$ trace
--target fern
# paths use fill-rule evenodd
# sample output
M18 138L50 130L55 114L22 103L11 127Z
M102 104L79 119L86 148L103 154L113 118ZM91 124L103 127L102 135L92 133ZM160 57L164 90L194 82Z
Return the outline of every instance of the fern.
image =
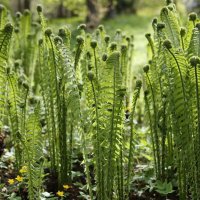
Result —
M165 30L164 30L166 34L172 42L175 48L178 48L180 45L180 31L179 24L178 20L176 16L176 12L175 12L173 7L166 7L161 10L160 18L161 17L162 22L164 22L166 26Z
M2 30L8 21L8 17L7 19L8 15L8 11L1 3L0 5L0 30L1 28Z
M134 40L133 36L127 37L118 29L112 41L101 24L93 34L86 34L86 25L80 25L78 29L80 34L77 38L77 43L75 49L71 43L71 31L66 27L59 29L58 36L53 33L50 28L47 28L47 23L43 15L42 8L39 4L37 8L40 25L35 22L30 11L25 10L23 14L18 13L15 22L15 33L11 41L12 27L9 23L0 32L0 74L1 92L0 96L1 102L0 114L1 126L6 123L11 126L13 144L15 151L18 169L23 166L27 166L27 172L24 181L28 186L28 195L30 200L40 199L44 175L43 169L50 166L50 172L55 173L58 178L58 189L62 188L63 184L73 184L74 154L76 149L81 150L88 188L84 191L89 193L91 199L107 200L116 199L124 200L130 191L134 154L134 145L133 141L135 110L142 82L138 82L133 95L132 70ZM132 107L131 122L127 125L131 127L130 138L125 137L125 107ZM1 9L0 28L6 21L8 17L2 15L3 11ZM44 149L49 153L49 161L44 158ZM9 52L10 41L13 43ZM127 175L129 180L124 180ZM90 170L94 165L94 171ZM126 148L127 143L131 144ZM35 94L39 96L37 100Z
M177 168L180 199L185 199L189 198L188 195L190 193L194 199L199 199L199 193L198 191L199 183L198 179L199 175L199 159L197 154L199 139L199 85L198 58L193 56L199 56L199 33L197 20L197 16L194 12L189 15L189 20L187 29L180 27L180 20L176 11L175 5L171 3L169 6L165 7L161 10L160 19L164 24L159 23L156 19L153 24L154 34L154 41L151 40L152 46L154 46L154 51L150 65L149 71L145 70L146 74L148 72L147 81L146 81L150 96L145 95L145 100L149 118L153 116L155 123L150 119L150 128L153 148L155 168L158 174L161 166L161 176L156 177L159 179L164 177L163 175L170 177L170 173L165 171L166 167L171 163L174 169ZM161 142L161 154L157 154L156 140ZM156 137L154 124L158 125L157 135ZM158 112L158 116L154 115L156 109ZM173 163L173 158L176 161ZM153 107L154 112L151 111ZM155 90L158 87L159 85L159 89Z
M26 152L24 160L25 160L25 164L27 167L27 171L28 195L30 200L34 200L39 199L41 194L42 188L43 171L42 169L44 160L43 155L43 146L41 138L41 126L39 120L39 116L40 108L39 103L34 106L36 107L32 107L33 105L30 106L30 112L28 117L26 120L25 131L25 135L23 135L21 139L25 152Z
M131 167L132 168L133 157L134 149L134 143L133 139L134 131L134 127L133 123L135 112L136 104L139 97L140 91L142 84L142 82L141 81L137 81L136 84L135 93L134 91L133 100L132 106L133 105L132 111L130 117L130 137L129 148L128 163L128 167L127 172L128 170L127 178L127 182L128 194L130 191L130 184L131 186L130 182L132 173Z
M0 83L1 85L0 90L1 88L0 97L0 126L1 128L4 121L5 114L6 98L6 88L5 90L7 83L7 72L9 55L9 51L10 43L12 35L13 28L11 24L7 24L4 28L5 29L0 30Z
M108 143L109 147L108 152L107 175L107 182L106 180L107 188L107 198L113 199L112 198L113 183L114 177L115 175L113 169L112 171L110 170L116 167L115 161L116 163L116 157L119 153L118 150L118 140L120 143L120 127L119 125L122 119L120 113L122 110L122 103L123 95L120 95L121 85L122 81L122 77L120 71L120 65L119 61L120 57L120 53L118 52L113 52L110 56L106 62L107 62L107 77L110 81L109 76L111 75L113 76L110 82L105 83L105 87L106 85L107 89L104 88L104 89L108 96L108 103L110 103L108 110L110 106L111 113L109 114L108 112L108 120L110 117L109 124L111 124L107 127L109 128Z

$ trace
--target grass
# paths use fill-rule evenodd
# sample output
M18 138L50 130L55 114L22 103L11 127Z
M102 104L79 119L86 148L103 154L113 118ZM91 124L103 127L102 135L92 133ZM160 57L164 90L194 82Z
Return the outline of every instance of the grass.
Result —
M147 60L147 56L146 48L147 42L145 37L145 33L150 31L151 23L151 21L153 17L152 15L141 15L140 13L137 15L121 15L116 17L116 18L105 21L102 23L106 26L105 27L109 34L113 34L116 29L121 29L125 34L130 35L134 35L134 47L135 53L134 57L135 59L133 64L134 66L134 72L138 71L141 65L145 64Z

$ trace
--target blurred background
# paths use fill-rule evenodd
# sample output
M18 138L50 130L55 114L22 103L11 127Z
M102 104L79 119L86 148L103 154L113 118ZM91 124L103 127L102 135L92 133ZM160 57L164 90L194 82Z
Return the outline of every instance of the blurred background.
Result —
M147 43L144 36L146 32L151 32L151 20L159 15L160 8L166 5L166 0L0 0L0 3L6 6L10 10L13 17L17 11L23 12L26 9L30 9L33 13L33 17L37 17L36 8L37 4L42 4L44 9L44 13L48 21L48 25L52 27L56 32L59 27L67 25L71 30L73 35L76 36L76 32L77 26L81 23L86 23L89 31L101 24L105 26L107 33L111 35L115 33L116 29L121 29L125 34L130 35L134 35L135 39L135 58L137 58L134 62L136 66L142 66L146 61L146 47ZM200 14L200 0L174 0L181 17L187 19L187 13L194 11ZM138 71L142 68L137 67Z
M120 14L126 14L137 15L142 13L146 15L151 14L156 14L156 12L160 7L164 5L166 0L0 0L0 3L8 7L13 13L17 11L23 12L26 8L34 11L37 4L42 4L45 8L44 10L46 15L49 19L62 18L71 18L78 17L83 21L87 22L90 27L94 27L103 20L117 17ZM174 0L174 1L178 8L183 12L186 10L187 12L194 11L194 10L198 12L200 8L200 0Z
M8 7L13 11L18 11L22 12L25 9L34 9L38 3L42 4L45 8L45 13L51 18L68 18L75 17L79 16L86 17L86 21L91 22L97 22L102 19L112 18L122 13L136 14L145 8L147 9L150 8L157 9L165 3L165 0L0 0L0 2ZM181 5L185 6L187 11L196 10L200 9L200 0L174 0L175 3L180 6Z

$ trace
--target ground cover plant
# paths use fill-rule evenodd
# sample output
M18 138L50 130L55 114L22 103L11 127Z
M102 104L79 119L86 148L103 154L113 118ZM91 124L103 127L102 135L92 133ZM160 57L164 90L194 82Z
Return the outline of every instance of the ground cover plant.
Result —
M132 71L133 63L134 35L125 35L121 30L117 30L113 37L108 35L103 25L99 25L97 29L89 33L85 24L79 25L77 29L78 35L75 42L68 27L64 26L54 33L48 26L41 5L37 6L37 18L27 9L23 13L17 12L15 18L11 17L5 6L0 6L0 125L1 129L0 140L0 177L1 199L89 199L106 200L117 199L121 200L132 199L200 199L199 183L200 161L199 154L200 136L199 73L200 60L199 55L199 35L200 26L197 14L191 12L185 28L172 1L167 1L167 5L161 10L159 18L154 18L152 22L153 34L147 33L149 63L144 66L143 80L136 78Z

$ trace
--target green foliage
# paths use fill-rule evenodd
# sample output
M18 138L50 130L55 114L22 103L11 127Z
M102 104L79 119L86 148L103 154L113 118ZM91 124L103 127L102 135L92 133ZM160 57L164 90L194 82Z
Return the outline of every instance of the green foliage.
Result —
M22 14L18 13L13 26L8 22L10 17L8 13L1 14L7 9L1 10L0 23L0 126L7 125L11 126L11 136L16 158L16 169L27 165L27 171L24 181L28 188L29 200L39 199L43 193L44 168L50 168L50 173L54 173L58 181L58 189L62 190L64 184L74 184L79 173L75 171L75 160L78 151L81 151L82 160L87 186L81 191L86 198L102 200L118 199L123 200L129 199L134 179L135 158L138 153L136 137L138 131L135 122L142 84L140 80L134 81L132 72L133 52L133 36L126 36L121 30L117 30L112 37L108 36L105 28L101 25L92 33L87 33L85 24L78 26L76 44L71 45L71 32L67 27L63 27L56 33L47 27L42 7L38 5L37 10L39 19L37 23L32 17L32 13L27 10ZM154 32L146 35L149 45L149 63L143 67L145 83L144 99L146 106L146 117L149 128L147 136L151 141L153 151L156 180L153 187L157 192L165 196L173 192L173 182L177 175L180 199L184 200L189 198L196 199L200 198L199 186L200 160L199 156L200 136L199 67L200 63L199 54L199 24L196 14L192 13L189 18L187 28L182 27L174 4L169 2L161 11L159 19L154 19L152 24ZM147 155L145 159L150 159Z
M58 189L62 189L64 184L72 184L74 180L74 159L77 149L81 150L87 183L86 195L92 199L96 198L100 200L113 199L128 199L132 182L135 145L134 136L136 132L134 122L137 102L139 98L142 81L137 81L134 91L131 87L134 78L131 73L133 50L133 36L127 38L119 29L112 38L106 34L104 27L100 26L91 34L85 33L86 25L80 25L78 29L80 35L77 38L76 45L71 45L71 33L67 27L60 28L56 35L47 25L42 8L39 4L37 10L40 24L34 22L31 11L25 10L23 14L17 13L13 38L11 38L13 27L7 23L4 28L0 30L0 40L1 94L1 126L5 124L11 126L11 139L15 150L16 166L18 170L23 166L27 166L27 172L24 178L28 188L28 195L30 200L39 199L43 192L44 168L50 166L50 173L54 173L58 179ZM130 110L130 120L126 124L125 113L126 108ZM2 15L0 24L5 24L8 20Z
M0 36L1 46L0 50L1 80L1 102L2 106L1 117L1 128L2 130L2 125L7 124L11 125L12 133L11 138L15 149L16 161L16 165L18 169L21 165L26 165L28 170L27 177L27 181L29 192L29 199L38 199L40 194L40 190L42 185L42 176L43 172L41 168L41 161L39 161L42 157L42 150L41 131L39 119L39 108L37 105L34 109L33 102L28 103L27 99L30 93L29 86L25 81L25 76L17 69L14 67L19 67L19 63L16 63L13 68L11 63L13 62L11 55L13 55L9 48L12 44L10 46L13 27L11 24L6 24L4 28L0 30ZM7 19L5 18L1 18L2 25Z
M125 118L124 111L126 104L126 98L128 102L130 102L128 94L129 88L128 76L129 69L128 71L127 57L131 50L131 46L121 34L116 32L115 41L109 44L104 28L101 26L96 30L96 34L92 36L86 35L81 31L81 34L85 36L83 48L85 49L78 58L78 62L75 64L78 78L83 88L81 90L81 99L82 103L81 110L82 115L87 111L89 121L83 122L83 126L87 128L85 134L92 139L92 144L94 151L94 155L95 176L97 187L97 198L100 199L113 199L112 198L125 199L129 191L124 188L131 183L125 183L124 178L127 172L124 168L129 164L129 174L133 166L133 162L128 163L124 156L129 150L135 147L131 145L127 150L123 145L130 140L129 139L124 137L125 132L124 125ZM140 85L137 90L137 94L134 98L134 105L136 104L139 94ZM132 145L133 138L133 134L130 141ZM133 105L133 114L135 109ZM132 158L132 152L129 156ZM123 46L119 45L124 42ZM101 49L105 49L104 53ZM132 134L128 132L127 134ZM75 60L77 55L76 53Z
M31 102L30 109L27 119L25 119L25 132L21 139L23 146L25 155L24 156L24 163L26 167L27 165L27 175L26 175L28 187L28 195L30 200L39 199L41 194L43 182L42 180L43 178L43 164L44 160L43 155L43 143L41 139L41 125L39 119L39 117L40 107L38 101L33 99L30 101L37 101L35 102ZM33 106L32 104L37 104Z
M169 5L161 10L160 19L161 23L156 20L153 21L154 36L151 40L149 35L147 38L152 52L148 55L152 55L149 62L149 68L145 67L144 70L146 78L146 82L148 91L145 92L145 98L148 118L149 117L152 146L154 153L154 160L157 179L165 183L164 180L172 181L173 176L177 170L180 199L198 199L200 196L198 188L199 186L199 158L198 154L199 144L199 86L199 35L197 14L190 14L187 28L181 27L181 22L174 4L170 3ZM166 183L158 191L164 193L163 189L173 189Z
M6 101L5 102L6 94L6 90L5 92L6 84L7 67L8 61L9 47L12 34L13 28L11 24L7 24L4 28L0 30L0 81L1 87L0 100L1 104L0 115L0 126L2 127L4 117L5 113L5 109Z
M169 194L173 192L172 185L172 183L171 182L167 183L167 181L163 182L159 181L157 181L155 187L157 192L163 195L165 195Z

